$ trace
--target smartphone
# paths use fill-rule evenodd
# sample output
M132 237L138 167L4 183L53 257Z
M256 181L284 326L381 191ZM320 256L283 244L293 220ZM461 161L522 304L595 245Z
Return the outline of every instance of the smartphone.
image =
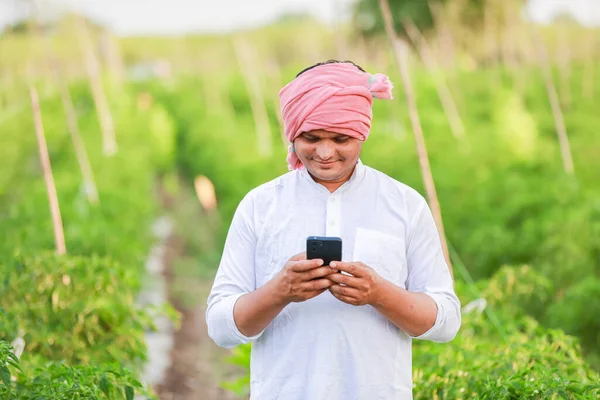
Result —
M307 238L306 245L306 249L307 259L321 259L324 261L324 265L328 265L333 261L342 261L342 239L338 237L311 236Z

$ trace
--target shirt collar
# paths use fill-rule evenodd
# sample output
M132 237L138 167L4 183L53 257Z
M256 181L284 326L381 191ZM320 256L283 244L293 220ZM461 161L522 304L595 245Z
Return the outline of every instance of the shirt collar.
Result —
M352 174L348 181L343 184L333 193L340 193L346 191L357 183L361 181L365 174L365 167L360 158L359 158ZM308 172L304 165L299 171L300 175L305 179L312 185L319 190L324 190L327 194L331 194L327 188L320 184L315 181Z

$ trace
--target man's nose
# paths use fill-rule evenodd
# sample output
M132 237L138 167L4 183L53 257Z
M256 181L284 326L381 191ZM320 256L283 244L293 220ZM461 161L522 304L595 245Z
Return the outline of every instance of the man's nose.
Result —
M333 157L335 153L335 146L329 141L321 141L317 147L316 152L317 155L319 159L323 160L327 160Z

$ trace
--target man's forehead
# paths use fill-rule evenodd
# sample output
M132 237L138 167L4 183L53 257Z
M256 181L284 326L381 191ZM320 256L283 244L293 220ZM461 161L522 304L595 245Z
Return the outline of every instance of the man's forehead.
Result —
M325 130L312 130L303 133L304 135L309 136L323 138L330 138L343 137L348 136L342 134Z

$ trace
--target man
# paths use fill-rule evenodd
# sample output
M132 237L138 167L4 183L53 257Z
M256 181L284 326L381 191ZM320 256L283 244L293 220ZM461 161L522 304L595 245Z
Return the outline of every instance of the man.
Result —
M268 400L339 400L412 399L412 337L444 343L452 340L461 325L460 306L443 253L437 229L426 201L415 190L363 164L359 158L362 146L370 131L373 98L391 99L392 85L384 74L370 75L351 62L329 61L306 69L280 91L280 97L286 135L292 144L287 159L290 172L256 188L246 195L236 210L226 241L223 256L208 300L207 319L209 335L218 345L227 348L253 341L251 361L251 399ZM342 261L323 266L323 260L307 260L304 252L307 236L338 236L343 240Z

